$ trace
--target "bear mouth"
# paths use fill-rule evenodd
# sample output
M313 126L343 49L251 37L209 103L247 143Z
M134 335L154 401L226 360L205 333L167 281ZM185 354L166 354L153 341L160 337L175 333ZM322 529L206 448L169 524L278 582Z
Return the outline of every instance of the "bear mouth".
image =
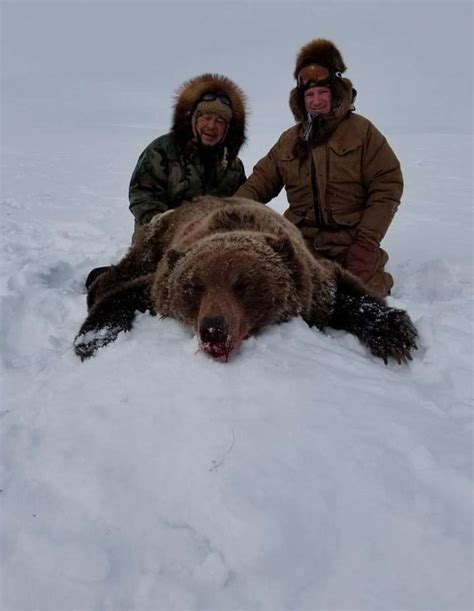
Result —
M200 350L210 356L214 359L218 361L227 363L229 359L230 353L234 350L235 346L233 342L229 338L224 341L209 342L209 341L204 342L200 342Z

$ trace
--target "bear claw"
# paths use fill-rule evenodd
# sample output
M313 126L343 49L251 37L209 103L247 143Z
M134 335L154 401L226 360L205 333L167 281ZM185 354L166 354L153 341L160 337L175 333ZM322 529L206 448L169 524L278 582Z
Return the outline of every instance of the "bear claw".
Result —
M382 358L386 365L389 359L393 359L399 364L406 364L413 359L410 351L418 349L416 341L418 334L406 311L391 309L383 321L378 320L377 333L375 336L368 339L367 344L373 355Z
M96 331L88 331L84 333L80 333L74 340L74 349L75 353L82 361L95 355L98 349L114 341L121 329L113 328L104 328Z

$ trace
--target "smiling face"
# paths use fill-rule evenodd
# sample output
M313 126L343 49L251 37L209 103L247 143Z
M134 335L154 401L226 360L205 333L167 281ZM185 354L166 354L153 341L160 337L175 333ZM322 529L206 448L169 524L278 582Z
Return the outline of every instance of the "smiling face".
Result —
M222 142L226 134L227 124L223 118L213 113L207 113L199 116L196 121L196 131L201 141L204 146L212 147L217 145Z
M306 111L312 116L328 114L331 110L332 106L332 94L330 89L325 86L315 86L317 87L312 87L306 90L304 94L304 102Z

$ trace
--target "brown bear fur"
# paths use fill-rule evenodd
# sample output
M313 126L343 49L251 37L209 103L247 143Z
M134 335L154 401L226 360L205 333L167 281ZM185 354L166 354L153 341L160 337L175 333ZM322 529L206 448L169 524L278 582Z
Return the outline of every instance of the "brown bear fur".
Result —
M394 356L398 361L410 359L410 349L415 347L416 332L406 312L387 307L384 301L371 295L356 278L333 262L313 258L297 228L282 216L261 204L245 199L204 196L166 213L142 228L125 257L96 280L90 288L88 296L89 314L76 339L75 350L82 359L91 356L101 346L113 341L119 332L131 328L136 310L149 311L178 319L196 331L202 349L214 357L227 358L245 337L254 334L266 325L284 322L295 316L302 316L310 326L343 328L355 334L376 354L384 359Z

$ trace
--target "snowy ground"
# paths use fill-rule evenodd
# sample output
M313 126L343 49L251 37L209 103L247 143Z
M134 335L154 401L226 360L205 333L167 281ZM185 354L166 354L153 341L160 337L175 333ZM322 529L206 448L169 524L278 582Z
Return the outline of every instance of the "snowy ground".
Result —
M92 134L75 133L76 148L71 152L69 134L42 140L43 151L4 151L2 293L4 377L2 427L2 566L3 609L180 609L468 609L472 600L472 226L468 135L394 135L391 140L402 160L408 185L403 203L386 245L392 255L391 269L397 282L391 303L409 310L420 332L420 347L411 366L385 365L368 354L355 338L341 332L319 333L297 319L245 342L239 354L226 366L197 353L197 340L176 322L140 315L134 330L83 364L72 354L71 343L86 313L83 283L89 268L116 260L127 246L132 226L123 192L136 139L144 135L132 129L100 134L101 146L94 150ZM110 159L109 150L127 151Z
M473 275L472 136L469 130L471 75L472 4L446 3L300 3L234 3L181 5L123 2L5 3L2 113L1 274L2 314L0 608L5 611L266 611L381 610L466 611L473 607ZM140 150L168 127L172 91L181 81L210 67L228 74L248 91L252 111L248 146L242 152L247 171L291 122L287 99L294 55L300 44L317 35L333 36L347 52L360 102L358 109L387 134L402 163L406 184L403 202L385 241L396 285L389 303L408 310L420 332L419 348L410 366L384 365L345 332L320 333L298 320L269 329L247 342L228 364L216 363L197 351L197 339L176 322L140 315L133 330L83 364L72 352L72 342L86 313L84 281L89 269L118 260L128 246L133 224L127 205L127 184ZM271 205L283 212L284 194ZM205 17L214 20L203 41Z

